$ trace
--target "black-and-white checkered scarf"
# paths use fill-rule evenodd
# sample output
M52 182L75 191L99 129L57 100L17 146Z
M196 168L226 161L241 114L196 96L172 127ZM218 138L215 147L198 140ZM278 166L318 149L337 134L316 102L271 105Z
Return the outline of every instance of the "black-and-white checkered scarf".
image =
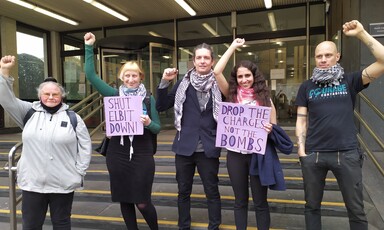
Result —
M212 70L211 72L205 75L201 75L196 72L195 68L193 68L187 72L183 78L176 92L175 100L174 104L175 122L175 127L179 132L181 129L181 121L183 113L183 104L186 98L186 91L190 83L198 92L205 92L208 99L211 95L210 92L212 92L213 110L213 116L216 121L219 110L219 104L222 100L222 97ZM209 100L206 100L207 102L205 105L205 108Z
M316 84L320 86L320 87L335 86L339 85L341 81L343 78L344 70L340 65L338 62L337 64L327 69L314 68L312 76L310 79Z

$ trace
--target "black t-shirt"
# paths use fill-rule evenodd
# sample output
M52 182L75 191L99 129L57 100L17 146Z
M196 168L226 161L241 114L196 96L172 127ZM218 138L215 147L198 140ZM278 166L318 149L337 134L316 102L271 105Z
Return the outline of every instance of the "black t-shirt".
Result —
M330 151L347 150L357 148L358 145L356 136L357 132L354 122L354 112L353 112L356 96L359 92L369 85L364 86L362 82L362 71L346 74L338 86L332 87L320 87L310 80L305 81L299 88L296 100L296 106L307 107L308 115L308 127L305 147L307 151Z

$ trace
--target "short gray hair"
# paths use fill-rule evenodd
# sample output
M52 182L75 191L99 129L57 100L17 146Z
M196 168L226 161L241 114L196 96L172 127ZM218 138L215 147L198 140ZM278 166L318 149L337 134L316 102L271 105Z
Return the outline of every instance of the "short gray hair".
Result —
M51 84L57 86L60 90L61 94L61 98L64 99L66 97L66 93L64 88L61 84L51 81L48 81L41 83L37 89L36 88L37 92L37 95L39 99L41 98L42 90L43 87L49 84Z

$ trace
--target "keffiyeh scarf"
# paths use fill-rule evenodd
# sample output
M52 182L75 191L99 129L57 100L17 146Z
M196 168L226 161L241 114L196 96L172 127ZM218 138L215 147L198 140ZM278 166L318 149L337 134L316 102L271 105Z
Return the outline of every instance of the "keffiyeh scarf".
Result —
M338 62L337 64L327 69L314 68L312 76L310 79L316 84L320 87L335 86L339 85L341 81L343 78L344 70L340 65Z
M186 91L190 83L197 91L206 93L205 97L210 98L212 91L213 111L213 116L216 121L219 110L219 104L222 100L221 93L218 87L214 76L213 71L205 75L201 75L196 72L195 68L193 68L187 72L181 82L176 92L174 105L175 121L175 128L179 131L181 131L181 121L183 113L183 104L186 99ZM209 100L206 100L205 109Z
M119 96L141 96L144 101L147 92L145 87L142 83L136 88L129 88L124 85L121 85L119 88ZM130 135L128 136L129 138L131 143L130 146L130 160L131 160L133 152L133 141L134 135ZM124 138L122 135L120 139L120 143L123 147L124 145Z

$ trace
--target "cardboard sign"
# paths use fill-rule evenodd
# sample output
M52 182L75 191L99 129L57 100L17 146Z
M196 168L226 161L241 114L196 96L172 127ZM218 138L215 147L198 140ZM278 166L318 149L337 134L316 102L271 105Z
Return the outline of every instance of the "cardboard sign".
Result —
M112 97L104 97L104 108L106 127L106 135L109 136L134 135L143 135L144 129L143 123L141 121L139 116L143 114L142 97L140 96L122 96L118 97L114 96Z
M228 148L234 150L252 153L265 154L265 147L266 147L268 132L263 128L265 124L270 122L271 107L245 105L234 103L221 102L219 107L220 109L218 116L217 126L216 147Z

